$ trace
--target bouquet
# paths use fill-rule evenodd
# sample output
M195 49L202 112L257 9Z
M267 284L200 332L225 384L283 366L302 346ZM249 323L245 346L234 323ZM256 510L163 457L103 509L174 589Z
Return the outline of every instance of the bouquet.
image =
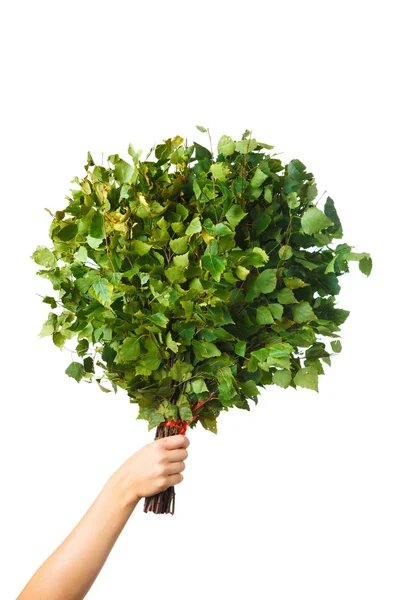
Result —
M42 299L51 309L39 335L52 337L54 344L62 350L66 341L76 338L75 358L64 372L78 382L95 382L104 393L124 389L132 403L138 404L138 418L148 421L148 430L156 428L155 439L183 432L199 424L216 435L218 415L232 408L250 410L250 401L257 405L260 389L271 385L318 390L318 380L332 356L341 351L340 329L350 312L337 306L336 297L340 293L339 277L349 271L349 261L356 261L362 273L369 277L373 264L370 255L344 243L335 243L343 237L342 225L331 197L327 197L323 206L318 207L316 181L300 160L294 159L284 165L271 150L275 147L256 140L248 129L237 142L227 135L221 136L214 154L209 130L199 125L197 130L208 134L210 148L195 142L188 146L180 135L153 146L143 162L132 144L128 144L129 161L116 154L108 156L108 166L97 165L88 151L84 177L72 179L75 188L53 215L49 230L52 247L38 246L31 257L41 268L36 274L49 280L58 297L47 295ZM173 487L145 500L144 511L174 514L175 493Z

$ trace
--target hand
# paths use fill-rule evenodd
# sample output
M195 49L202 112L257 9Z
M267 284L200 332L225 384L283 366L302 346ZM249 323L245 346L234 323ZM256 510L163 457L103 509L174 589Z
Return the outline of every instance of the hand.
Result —
M185 468L184 461L188 455L187 448L191 441L185 436L180 434L161 438L147 444L129 458L113 475L122 494L128 505L135 505L141 498L151 496L181 482L184 478L182 472Z

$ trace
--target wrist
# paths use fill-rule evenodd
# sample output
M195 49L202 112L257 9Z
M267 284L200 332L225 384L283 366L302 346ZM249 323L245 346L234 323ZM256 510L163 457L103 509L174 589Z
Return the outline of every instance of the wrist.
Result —
M134 489L130 485L128 489L123 477L119 471L116 471L109 479L106 485L109 489L111 493L115 500L122 509L127 509L134 510L141 498L137 495Z

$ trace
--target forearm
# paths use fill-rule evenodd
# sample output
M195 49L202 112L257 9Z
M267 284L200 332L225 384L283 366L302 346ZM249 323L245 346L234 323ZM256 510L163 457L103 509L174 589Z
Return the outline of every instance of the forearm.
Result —
M16 600L80 600L84 598L101 570L109 554L136 505L137 501L126 502L124 494L120 488L118 478L113 475L108 481L79 523L62 543L34 574Z

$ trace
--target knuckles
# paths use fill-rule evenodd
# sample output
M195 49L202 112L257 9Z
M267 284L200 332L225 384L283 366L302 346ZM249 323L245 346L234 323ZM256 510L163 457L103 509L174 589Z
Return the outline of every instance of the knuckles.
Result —
M159 476L157 479L157 481L159 488L164 488L166 487L168 483L168 479L167 476Z
M165 465L164 465L161 463L157 463L154 467L154 476L157 478L161 477L165 475Z

